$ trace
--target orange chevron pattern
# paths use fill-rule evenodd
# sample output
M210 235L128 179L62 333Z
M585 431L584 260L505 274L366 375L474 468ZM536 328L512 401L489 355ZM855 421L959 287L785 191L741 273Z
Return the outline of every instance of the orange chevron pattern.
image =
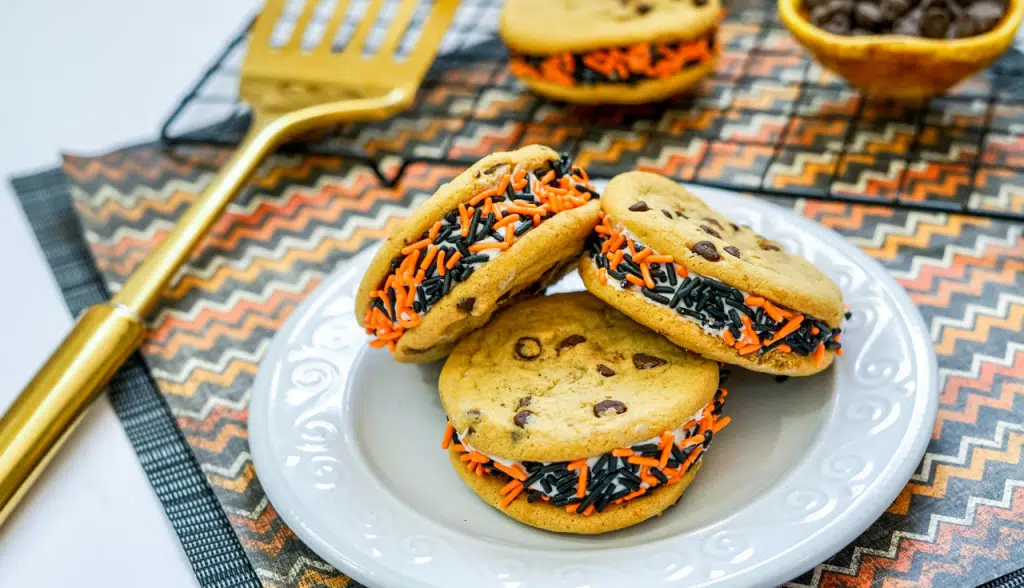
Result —
M1024 171L1006 166L1024 161L1021 138L1004 130L1017 122L1015 108L993 101L991 116L942 110L937 101L925 113L900 105L865 102L808 58L781 27L741 13L723 26L718 40L723 52L719 70L688 96L631 108L599 108L548 103L524 92L490 56L434 73L419 105L394 121L342 127L331 140L380 161L382 172L399 178L396 185L384 185L367 165L336 156L290 155L273 158L219 222L166 296L141 350L157 384L259 578L267 586L359 586L321 561L296 538L267 501L248 455L247 402L262 351L295 307L335 265L393 231L413 206L482 153L537 141L578 153L577 161L601 176L641 167L672 176L741 189L765 187L870 199L971 205L980 209L1024 212ZM1024 349L1012 346L1024 333L1024 238L1012 223L958 214L908 212L883 206L799 201L801 213L846 236L898 276L931 327L943 377L939 411L925 464L877 523L827 563L793 581L795 586L950 586L1011 571L1024 559L1024 493L1006 481L1019 480L1024 433L1017 427L1024 385ZM223 149L141 147L94 158L67 158L65 168L94 261L109 286L115 288L149 252L230 151ZM988 119L1001 125L975 146L965 143ZM975 121L974 127L942 131L941 121ZM441 166L418 161L428 155L451 162ZM972 176L974 154L987 163ZM928 162L907 156L913 146Z

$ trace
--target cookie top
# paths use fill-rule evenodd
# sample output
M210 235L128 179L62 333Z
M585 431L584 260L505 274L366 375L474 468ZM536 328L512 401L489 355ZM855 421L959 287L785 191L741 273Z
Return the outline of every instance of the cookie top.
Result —
M697 38L718 24L722 10L720 0L672 0L508 0L501 14L500 32L506 44L514 51L530 54L546 54L566 51L579 52L602 48L632 45L638 43L665 43Z
M765 238L748 228L736 225L677 183L660 175L644 172L630 172L615 177L609 183L602 198L602 209L612 222L623 226L642 243L658 253L672 256L676 262L699 274L717 279L731 286L824 321L831 327L838 327L843 317L842 297L838 286L826 275L803 257L786 252L781 245Z
M679 348L586 292L549 296L521 302L497 314L487 326L463 338L443 367L439 384L441 401L456 432L479 451L506 459L546 462L567 461L600 455L621 447L626 447L680 426L714 398L718 382L718 365Z

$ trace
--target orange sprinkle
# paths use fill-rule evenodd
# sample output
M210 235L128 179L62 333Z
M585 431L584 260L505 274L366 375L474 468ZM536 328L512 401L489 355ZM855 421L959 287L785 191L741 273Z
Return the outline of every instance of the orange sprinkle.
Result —
M573 503L575 504L566 505L565 510L570 513L575 513L578 509L580 503Z
M798 329L804 318L803 315L798 315L791 319L778 331L774 335L770 341L777 341L781 340Z
M518 472L516 467L510 467L495 461L491 464L496 468L505 473L515 480L523 481L527 478L526 474L519 467Z
M517 464L512 464L511 468L516 474L514 477L521 480L525 480L528 477L526 473L522 468L522 467Z
M670 432L664 432L661 437L661 441L663 445L658 465L659 468L664 468L666 465L671 455L671 451L674 445L674 435Z
M585 466L587 462L586 459L579 459L569 463L567 467L567 471L574 471L579 469Z
M470 453L467 453L460 456L460 461L467 462L468 462L472 461L472 457Z
M634 454L633 450L629 448L619 448L611 450L614 457L626 457L633 456Z
M705 438L703 434L700 434L681 440L678 446L682 449L686 448L691 446L700 444L704 442Z
M821 367L824 362L825 351L823 343L819 343L815 349L813 353L816 367Z
M521 217L517 214L511 214L504 217L499 221L494 224L493 229L499 229L507 225L518 222Z
M655 467L659 467L659 460L653 458L647 457L637 456L633 455L626 460L630 463L641 465L645 465Z
M766 313L776 322L782 322L785 318L777 307L770 302L765 300L764 306Z
M511 227L506 227L504 235L504 243L510 246L513 244L515 238L514 231Z
M674 260L673 256L667 255L653 254L646 258L649 263L672 263Z
M439 248L435 245L432 244L428 247L427 252L420 265L420 270L425 270L434 260L439 250Z
M438 275L443 277L446 273L445 258L445 251L441 250L437 255L436 260L436 267Z
M834 335L832 339L832 340L836 342L838 342L840 341L841 333Z
M761 342L755 330L754 330L752 322L749 316L745 313L740 313L741 322L743 323L744 327L743 332L744 338L748 340L752 344L760 346Z
M646 283L643 279L639 278L632 274L626 274L626 279L631 283L639 287L646 287Z
M647 288L651 289L655 288L655 284L650 273L649 265L645 263L640 264L641 273L643 277L643 281ZM742 316L746 316L745 314Z
M841 348L837 348L834 353L838 356L843 356L843 349Z
M749 344L744 346L739 349L739 355L746 355L760 349L761 345L755 344Z
M774 348L774 349L781 352L791 352L792 348L787 344L781 344Z
M554 170L550 170L540 179L540 183L545 185L549 183L555 176Z
M599 275L599 281L603 284L607 284L608 280L608 276L606 268L601 267L603 268L599 268L598 277Z
M816 326L812 326L811 333L812 337L813 335L817 335L820 333L820 329Z
M584 510L583 515L586 516L590 516L595 512L596 508L594 504L591 504Z
M504 194L511 180L511 174L504 174L496 190L496 194Z
M487 463L491 461L489 457L475 450L466 454L472 460L478 463Z
M689 467L697 458L703 451L702 447L698 446L692 450L683 463L679 467L679 471L686 471Z
M431 239L426 238L406 246L401 251L401 255L408 255L414 251L427 247L427 245L431 244Z
M462 257L461 251L455 251L451 257L448 260L445 265L448 270L453 269L456 264Z
M765 302L764 298L752 295L748 295L744 300L744 304L748 306L754 307L758 307L763 306Z
M469 250L474 253L486 250L493 249L505 250L510 246L506 243L502 242L489 242L487 243L477 243L469 246Z
M506 507L514 501L523 490L521 483L519 487L513 490L501 501L500 505L501 509Z
M455 444L452 446L454 450L461 453L465 452L465 446L461 444Z
M497 190L493 187L491 187L481 191L470 199L469 204L473 206L477 205L485 199L495 196L497 194Z
M369 344L372 348L381 348L387 345L389 342L388 340L377 338L378 339L371 340ZM397 333L398 336L401 336L402 333Z
M521 481L513 479L504 486L500 491L501 495L505 495L510 492L518 486L522 486Z
M728 416L724 416L717 419L715 423L712 427L712 433L717 435L720 430L721 430L731 422L731 418Z
M723 338L727 345L733 346L735 342L735 339L730 330L726 329L723 333Z
M431 228L428 234L428 238L432 242L436 237L442 225L442 221L437 221Z
M648 258L652 253L652 249L648 248L637 253L633 257L633 262L638 264Z

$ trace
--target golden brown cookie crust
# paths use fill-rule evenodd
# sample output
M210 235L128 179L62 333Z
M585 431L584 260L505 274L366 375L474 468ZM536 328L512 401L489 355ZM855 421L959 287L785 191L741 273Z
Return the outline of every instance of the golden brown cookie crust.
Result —
M830 278L803 257L782 250L774 251L763 248L780 246L744 227L736 227L724 216L717 212L676 182L656 174L644 172L629 172L615 177L609 183L602 197L602 209L613 223L622 225L642 242L658 253L672 256L676 262L699 274L717 279L736 288L767 299L782 306L821 320L834 328L839 326L844 313L841 291ZM692 251L691 247L699 241L711 241L722 258L718 261L709 261ZM666 218L661 209L684 212L688 218ZM645 201L649 211L628 210L639 201ZM739 257L735 257L724 250L727 245L739 249ZM706 232L702 225L719 233L718 237Z
M656 487L648 493L620 504L610 504L600 512L587 516L567 512L564 507L557 507L542 501L530 503L521 497L502 509L499 505L504 497L500 492L505 483L498 477L487 475L479 476L469 471L460 460L460 454L453 446L448 451L450 461L460 477L481 499L514 519L531 526L558 533L597 534L625 528L659 515L677 502L701 467L700 462L675 484Z
M712 400L718 385L718 365L680 348L587 293L579 292L526 300L496 314L486 327L470 334L460 341L442 369L439 385L441 401L453 426L460 437L472 427L472 433L462 439L476 450L507 459L552 462L596 456L652 438L665 431L678 428ZM625 404L625 413L595 416L594 405L604 400L615 400ZM515 418L524 409L533 413L524 426L516 425ZM515 352L518 345L527 345L522 354L536 357L530 361ZM645 363L645 358L655 358L666 363L652 366ZM637 367L637 353L643 366Z
M826 351L821 366L816 365L813 355L803 356L795 353L774 350L762 355L755 353L740 356L736 349L727 345L722 338L705 332L699 324L682 318L666 306L654 304L637 291L618 289L610 283L601 284L597 266L588 255L580 259L579 272L588 291L647 327L663 335L676 344L701 355L706 358L740 366L750 370L778 375L799 376L811 375L827 369L834 359L834 352Z
M532 91L551 98L579 104L639 104L658 101L683 92L693 86L712 72L717 62L719 52L716 47L711 58L705 62L688 68L673 76L663 79L653 79L639 82L635 84L601 84L568 86L541 79L521 77L521 82Z
M710 0L700 8L690 0L508 0L501 14L500 33L506 44L515 51L532 55L543 55L568 51L576 53L605 48L631 45L637 43L667 43L697 39L719 24L722 10L720 0ZM638 8L641 4L648 8Z

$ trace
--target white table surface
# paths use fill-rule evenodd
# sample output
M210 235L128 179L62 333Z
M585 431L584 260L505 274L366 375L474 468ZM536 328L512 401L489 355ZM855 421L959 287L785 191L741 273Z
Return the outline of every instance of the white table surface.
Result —
M128 143L154 138L163 119L227 40L259 5L258 0L177 0L173 2L139 2L135 0L95 0L91 2L0 0L0 195L0 310L0 411L5 408L70 326L71 318L8 182L9 175L58 165L60 151L97 154ZM106 397L96 405L0 533L0 586L137 586L179 588L198 585L188 562Z

